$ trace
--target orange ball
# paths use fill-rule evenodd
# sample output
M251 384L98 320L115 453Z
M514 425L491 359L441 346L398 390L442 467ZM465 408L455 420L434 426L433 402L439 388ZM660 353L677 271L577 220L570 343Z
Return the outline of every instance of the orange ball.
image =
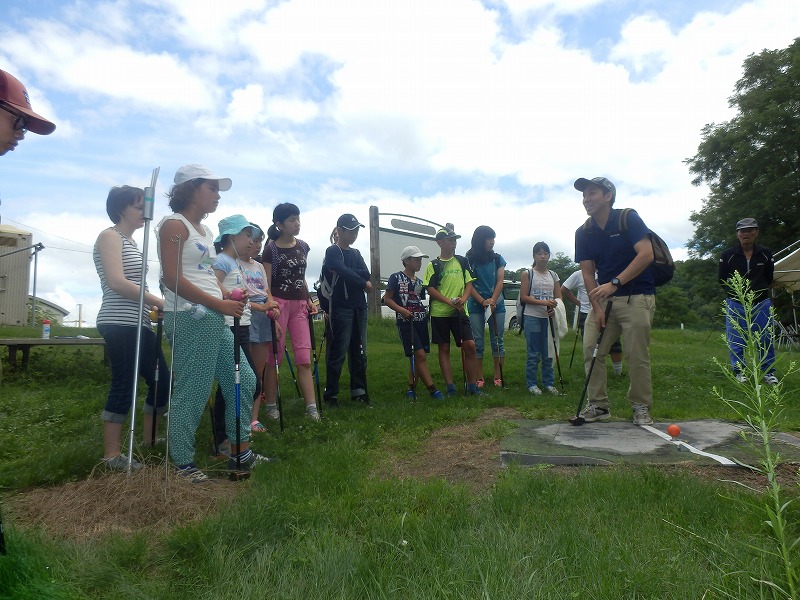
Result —
M667 428L667 432L670 436L675 437L679 436L681 432L681 430L679 426L675 424L670 424Z

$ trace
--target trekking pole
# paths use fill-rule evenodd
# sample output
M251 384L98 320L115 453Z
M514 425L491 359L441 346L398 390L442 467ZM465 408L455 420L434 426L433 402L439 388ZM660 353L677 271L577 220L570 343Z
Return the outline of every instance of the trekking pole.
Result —
M552 316L548 314L549 325L550 327L556 363L559 377L559 381L561 386L562 394L564 393L564 385L561 370L557 342L556 338L554 325L554 321Z
M285 346L285 356L290 373L293 379L297 394L298 398L302 398L302 394L299 387L298 381L295 374L289 351L287 346Z
M235 378L234 382L235 400L236 432L236 470L230 473L229 478L232 481L241 481L249 478L250 473L241 471L241 394L240 371L240 346L239 339L240 317L234 317L234 361Z
M414 315L412 310L410 325L410 343L411 353L410 358L412 399L415 403L417 399L416 390L416 384L417 380L415 368L415 347L414 343L415 339Z
M500 372L501 385L501 389L505 389L503 371L502 358L500 354L500 340L499 331L497 323L497 313L494 307L492 307L491 310L492 319L494 327L494 334L498 350L498 361Z
M163 336L163 325L164 313L162 309L154 309L151 313L152 320L152 312L156 312L157 324L157 328L155 348L154 390L153 407L154 411L153 414L151 436L151 447L154 447L156 443L158 395L159 385L159 359L161 355L161 347Z
M569 366L570 370L571 370L573 363L577 344L578 338L578 334L579 330L576 326L575 337Z
M575 416L570 418L569 421L572 425L577 426L583 425L586 422L584 418L580 416L580 411L584 401L588 388L589 383L595 364L600 345L601 344L611 311L612 301L608 300L605 312L605 324L599 331L597 341L593 352L592 359L589 370L586 376L585 383L581 397L578 404Z
M270 324L272 337L272 341L274 364L276 375L276 398L279 415L280 431L284 433L284 426L280 385L280 381L279 366L277 348L277 336L275 323L275 319L270 319Z
M142 251L142 265L139 283L137 329L133 370L134 375L131 393L130 415L130 433L128 442L127 475L130 476L132 471L135 424L136 401L138 389L138 382L141 357L144 302L148 264L149 235L150 225L154 212L154 193L160 167L156 167L152 172L150 186L144 189L142 214L144 221L144 233Z
M318 365L318 358L316 350L315 333L313 319L313 315L308 312L308 321L310 334L311 348L313 356L313 374L315 382L316 392L316 404L318 412L321 416L322 412L321 404L322 406L320 387Z
M178 235L174 235L169 239L177 245L175 283L174 297L173 302L173 329L170 342L171 347L170 352L170 385L169 383L166 411L166 444L165 451L166 455L165 466L165 496L169 479L169 444L170 436L169 432L170 418L170 407L174 384L174 362L176 338L178 306L178 284L180 273L180 267L182 260L181 256L183 244L181 237Z

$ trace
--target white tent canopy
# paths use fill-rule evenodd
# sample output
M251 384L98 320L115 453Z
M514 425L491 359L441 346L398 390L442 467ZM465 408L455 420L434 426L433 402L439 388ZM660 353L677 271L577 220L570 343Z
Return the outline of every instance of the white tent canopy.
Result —
M774 278L775 284L785 288L791 292L800 291L800 247L775 263Z

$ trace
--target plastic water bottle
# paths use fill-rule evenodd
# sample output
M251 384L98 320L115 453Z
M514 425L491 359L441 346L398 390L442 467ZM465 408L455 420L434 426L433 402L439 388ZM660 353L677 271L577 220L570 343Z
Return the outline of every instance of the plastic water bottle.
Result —
M51 322L47 319L42 319L42 339L49 339L51 330Z
M201 319L205 316L206 312L206 306L198 304L194 304L186 302L183 307L186 312L194 319Z

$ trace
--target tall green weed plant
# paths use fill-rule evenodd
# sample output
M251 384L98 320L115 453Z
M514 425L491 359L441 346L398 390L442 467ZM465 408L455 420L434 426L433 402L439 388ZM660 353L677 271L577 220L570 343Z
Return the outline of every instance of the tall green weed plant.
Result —
M784 419L786 408L786 394L782 384L786 376L798 370L795 362L790 363L788 370L775 386L764 383L766 349L762 342L762 332L754 325L756 320L756 296L748 280L736 272L727 283L731 295L743 308L743 325L734 318L729 322L743 342L744 364L737 365L738 372L744 375L745 381L739 381L735 370L715 357L714 361L724 372L727 379L741 390L741 394L726 397L721 387L714 386L713 393L744 422L749 426L740 433L757 457L759 466L767 481L767 492L759 491L751 498L757 513L764 516L772 546L754 549L762 555L762 572L750 577L763 586L762 590L774 598L797 600L800 569L797 552L800 541L796 525L792 524L790 513L797 498L795 493L790 499L778 480L778 468L783 460L775 447L775 436ZM769 318L770 339L774 339L774 310ZM727 305L723 304L723 313L727 312ZM773 570L769 565L779 567ZM729 347L733 342L727 341Z

